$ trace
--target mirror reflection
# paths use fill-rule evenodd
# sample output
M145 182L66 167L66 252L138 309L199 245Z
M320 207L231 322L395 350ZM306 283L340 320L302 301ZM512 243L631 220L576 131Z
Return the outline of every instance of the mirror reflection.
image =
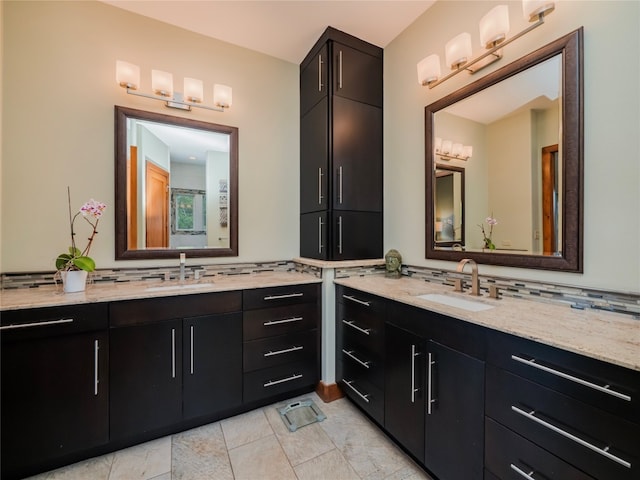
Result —
M222 256L237 255L237 129L230 127L164 115L116 107L116 133L117 141L116 164L116 201L119 205L116 225L117 235L117 258L160 258L177 255L174 251L186 251L188 256Z
M457 261L465 257L489 264L581 272L582 268L583 128L582 29L578 29L448 95L425 107L426 185L426 258ZM458 187L455 171L460 172L462 186Z

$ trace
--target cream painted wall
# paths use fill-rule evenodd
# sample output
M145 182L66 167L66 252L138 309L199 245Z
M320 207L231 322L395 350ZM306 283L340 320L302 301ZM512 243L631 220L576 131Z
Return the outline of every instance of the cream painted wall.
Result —
M91 253L99 268L173 264L173 261L114 261L114 104L239 127L239 257L196 261L200 263L221 263L286 259L298 256L299 134L298 66L294 64L190 32L98 2L45 1L41 2L3 1L2 113L5 119L2 130L2 167L1 272L53 271L55 257L69 245L66 194L66 185L71 186L73 209L92 197L109 204ZM162 102L127 95L115 82L115 63L119 58L140 65L142 90L150 94L150 70L154 68L172 71L177 90L184 76L200 77L205 83L205 95L210 94L214 82L233 86L233 106L226 114L199 109L189 112L167 109Z
M542 26L507 47L503 59L486 71L500 67L584 25L584 180L584 274L574 274L481 265L481 273L640 293L640 145L638 133L640 129L640 27L640 1L561 1ZM417 84L416 63L430 53L444 54L444 43L460 32L469 31L477 44L479 19L497 3L509 4L512 32L518 32L526 26L521 14L521 3L514 1L444 1L440 0L385 48L384 158L385 162L385 249L396 248L402 253L404 263L452 269L452 262L425 260L425 238L424 107L475 79L462 74L431 90Z

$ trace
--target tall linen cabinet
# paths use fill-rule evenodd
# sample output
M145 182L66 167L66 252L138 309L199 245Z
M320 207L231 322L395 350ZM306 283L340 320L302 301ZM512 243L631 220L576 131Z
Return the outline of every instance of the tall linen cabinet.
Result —
M300 65L300 101L301 123L300 180L300 256L325 260L342 260L376 258L382 258L383 238L383 175L382 146L383 54L382 49L329 26Z

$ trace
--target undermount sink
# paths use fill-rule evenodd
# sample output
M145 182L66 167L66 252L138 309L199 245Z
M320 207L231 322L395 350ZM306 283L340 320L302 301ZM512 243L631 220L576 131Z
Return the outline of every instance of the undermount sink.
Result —
M452 296L443 294L423 294L416 297L422 299L432 302L438 303L456 308L464 309L465 310L475 312L487 310L495 307L479 301L460 298L456 296Z
M200 283L196 284L189 284L167 285L151 287L146 288L145 291L152 292L168 291L177 290L190 290L203 288L210 287L212 283Z

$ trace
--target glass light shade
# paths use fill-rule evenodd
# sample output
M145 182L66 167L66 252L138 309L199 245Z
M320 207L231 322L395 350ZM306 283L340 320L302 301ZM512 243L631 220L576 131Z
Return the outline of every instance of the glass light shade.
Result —
M450 140L443 140L442 143L441 153L444 154L448 155L451 154L452 150L452 141Z
M555 2L548 0L522 0L523 7L523 11L525 19L531 22L538 20L540 14L544 15L550 13L554 10L555 6Z
M420 85L427 85L437 80L441 74L441 69L439 56L437 54L433 54L421 60L417 65L418 79Z
M120 86L129 88L135 90L139 87L140 81L140 70L139 66L123 61L118 60L116 63L116 78L117 82Z
M435 146L434 148L436 153L440 153L442 149L442 138L438 137L435 137Z
M226 85L214 84L213 92L214 100L214 105L225 108L231 107L232 103L232 88Z
M203 101L203 84L202 80L186 77L184 79L184 98L190 102L199 103Z
M480 43L487 48L491 48L496 44L504 40L510 29L509 20L508 5L498 5L492 9L481 19L479 24L480 34Z
M152 90L158 95L169 97L173 96L173 78L171 73L166 72L158 70L152 70Z
M462 152L462 157L466 159L471 158L472 156L473 151L473 147L471 146L464 146Z
M459 143L454 143L452 146L452 156L459 157L457 156L461 156L463 148L463 145Z
M453 71L468 61L472 54L471 37L469 33L465 32L458 35L449 41L445 46L445 50L446 64L450 66Z

